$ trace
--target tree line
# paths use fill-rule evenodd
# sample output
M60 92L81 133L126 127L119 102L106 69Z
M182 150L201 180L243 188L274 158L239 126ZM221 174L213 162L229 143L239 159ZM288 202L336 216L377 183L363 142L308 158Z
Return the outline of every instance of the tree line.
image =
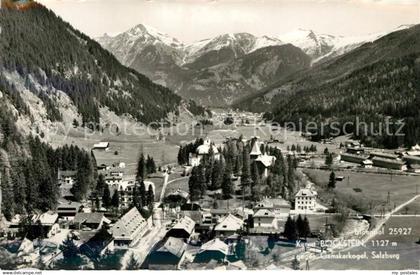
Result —
M258 162L251 159L250 154L251 149L256 141L255 138L245 143L241 137L238 139L229 139L222 148L219 148L220 152L219 157L211 148L208 155L202 158L200 165L193 167L191 173L189 180L189 192L191 201L196 201L203 197L207 190L222 190L223 199L230 199L235 193L235 188L234 183L240 178L240 195L248 198L254 201L258 201L264 196L276 196L280 195L286 199L293 200L293 196L296 190L296 177L297 159L293 156L284 157L280 149L263 144L261 144L261 151L275 157L276 159L272 166L268 168L269 173L266 178L263 173L265 168ZM183 164L187 162L186 156L190 153L195 152L202 140L196 140L195 142L187 145L180 148L178 156L179 163Z

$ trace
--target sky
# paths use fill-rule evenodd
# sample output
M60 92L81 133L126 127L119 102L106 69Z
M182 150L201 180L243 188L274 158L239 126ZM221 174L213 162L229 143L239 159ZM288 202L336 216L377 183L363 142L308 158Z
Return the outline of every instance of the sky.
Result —
M258 36L262 35L277 36L300 28L313 30L319 33L348 36L362 35L393 30L400 25L420 23L420 0L38 0L81 31L92 37L102 36L105 32L112 35L125 31L138 24L147 24L186 43L208 38L224 33L247 32Z

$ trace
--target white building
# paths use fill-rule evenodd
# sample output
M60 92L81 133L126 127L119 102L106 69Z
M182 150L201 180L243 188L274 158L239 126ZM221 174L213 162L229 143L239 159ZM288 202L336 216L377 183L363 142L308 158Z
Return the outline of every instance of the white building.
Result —
M199 146L198 147L195 153L191 153L189 156L189 165L194 167L195 166L199 166L203 159L209 157L210 153L212 153L214 158L214 159L219 160L220 158L220 154L219 150L216 145L212 143L210 139L206 138L203 144Z
M317 192L308 188L303 188L305 189L300 189L298 193L295 196L295 210L300 212L309 211L314 211L316 210L316 206Z
M121 180L122 181L113 182L108 184L110 189L111 197L117 190L119 193L120 207L123 208L128 208L132 206L133 198L133 194L135 186L135 181ZM144 181L145 189L147 192L151 185L152 190L155 195L155 186L153 182L149 181Z
M129 247L133 243L138 240L150 229L152 225L150 216L147 221L139 212L136 207L134 207L122 217L112 226L111 231L114 238L114 242L115 246L125 247Z
M100 142L96 144L94 144L93 149L96 150L103 150L107 151L111 148L109 148L110 144L109 142Z
M277 220L275 216L274 212L268 209L260 209L256 211L257 212L253 215L254 221L254 228L269 229L277 229Z
M214 229L216 236L222 236L226 237L230 236L234 234L243 227L243 220L231 214L228 215L220 219Z
M268 176L268 169L272 166L273 166L276 160L276 158L277 157L268 155L265 152L265 154L258 156L256 160L258 162L264 167L263 177L267 178Z

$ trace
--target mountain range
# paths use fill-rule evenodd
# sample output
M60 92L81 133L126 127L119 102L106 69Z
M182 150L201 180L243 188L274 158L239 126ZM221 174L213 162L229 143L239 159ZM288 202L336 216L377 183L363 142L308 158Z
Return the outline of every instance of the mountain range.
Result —
M348 133L353 133L368 146L394 148L405 145L411 146L417 143L420 139L420 24L407 28L402 28L373 41L362 45L344 54L323 61L280 80L262 90L258 94L236 101L233 107L262 112L266 112L266 118L283 124L290 122L306 124L312 122L316 122L318 126L325 124L324 129L317 129L313 134L319 138L329 137L330 125L335 122L340 130L339 134ZM382 128L380 133L379 129L381 123L393 131L397 131L398 125L403 126L400 135L390 135ZM375 125L366 132L358 128L356 120ZM353 125L346 125L349 121Z
M300 29L275 37L264 36L258 37L248 33L225 34L189 44L184 43L151 27L140 24L122 33L112 37L106 34L96 39L103 47L113 53L121 63L134 69L150 78L154 81L173 90L184 98L191 98L202 104L212 106L228 106L237 100L254 94L279 80L297 71L346 53L365 43L371 42L388 33L381 33L362 36L347 37L319 34L311 30ZM397 30L409 27L401 26Z

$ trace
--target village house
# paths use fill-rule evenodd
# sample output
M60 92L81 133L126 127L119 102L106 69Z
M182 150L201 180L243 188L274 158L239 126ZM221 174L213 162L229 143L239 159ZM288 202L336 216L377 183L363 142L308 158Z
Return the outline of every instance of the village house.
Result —
M190 218L186 216L184 216L167 232L166 237L170 237L179 238L186 240L188 240L194 232L195 224L195 222Z
M74 229L83 230L98 230L102 228L104 224L110 224L111 222L110 220L105 217L103 213L95 212L93 213L77 213L72 222L72 226Z
M196 225L199 224L201 224L202 220L202 213L201 208L198 204L194 203L186 203L180 206L180 213L182 216L186 216L190 218L194 221Z
M295 196L295 211L299 212L314 211L316 210L316 206L317 192L308 188L304 188L299 190L297 194Z
M136 207L134 207L123 216L113 225L111 229L111 233L114 238L114 245L117 247L129 247L134 242L141 238L152 226L151 216L146 220L139 212Z
M280 197L276 198L265 198L260 201L254 206L254 210L265 209L267 209L272 211L277 215L286 214L287 216L289 212L291 207L289 202Z
M73 220L76 215L82 208L82 204L78 202L68 201L64 201L59 204L56 211L60 219L67 220Z
M258 163L260 167L261 167L263 171L262 176L267 179L268 175L269 168L273 166L276 160L276 158L277 157L268 155L266 151L263 155L260 148L262 144L257 140L255 140L254 144L250 153L250 158Z
M72 198L73 196L71 190L76 180L77 171L67 170L59 170L57 175L58 183L60 191L60 196L64 198Z
M220 154L219 150L216 145L212 143L210 139L206 138L203 144L197 147L196 152L194 153L190 153L189 158L189 166L196 167L194 166L199 166L203 160L206 160L209 156L211 154L213 155L214 159L219 160L220 158Z
M80 252L88 257L93 260L97 260L101 257L111 252L115 249L113 236L106 230L101 230L98 232L91 238L80 246Z
M156 250L152 251L153 252L149 255L148 262L148 269L153 270L178 270L181 263L185 255L186 245L182 239L170 237L158 245Z
M94 150L101 150L108 151L110 148L110 143L108 142L100 142L96 144L94 144L93 149Z
M77 171L69 170L58 170L58 175L57 173L58 180L58 184L61 185L68 185L73 186L77 173Z
M123 172L115 172L109 176L111 177L106 177L105 180L108 185L110 190L111 196L117 191L119 192L119 196L120 208L128 208L132 206L133 198L133 194L136 183L136 181L132 180L123 180ZM155 186L153 182L149 181L144 181L146 192L151 185L153 192L155 192Z
M49 211L39 215L34 215L32 218L31 234L31 239L33 239L41 237L45 238L49 238L55 235L60 232L60 228L58 223L58 214L54 212L50 211Z
M255 212L253 216L252 221L253 228L250 230L254 233L273 233L277 232L278 225L277 224L277 220L275 216L274 212L268 209L260 209Z
M199 251L196 255L194 259L194 262L199 263L206 263L211 261L224 262L229 251L229 246L218 238L215 238L202 245Z
M214 229L216 236L220 237L220 236L224 237L228 237L236 233L243 228L243 224L244 224L243 220L231 214L228 214L228 215L221 219L219 221L216 225Z
M269 168L273 166L276 160L276 157L274 156L267 155L267 153L264 154L259 156L258 156L255 161L258 162L263 169L263 173L262 176L267 179L268 175Z

